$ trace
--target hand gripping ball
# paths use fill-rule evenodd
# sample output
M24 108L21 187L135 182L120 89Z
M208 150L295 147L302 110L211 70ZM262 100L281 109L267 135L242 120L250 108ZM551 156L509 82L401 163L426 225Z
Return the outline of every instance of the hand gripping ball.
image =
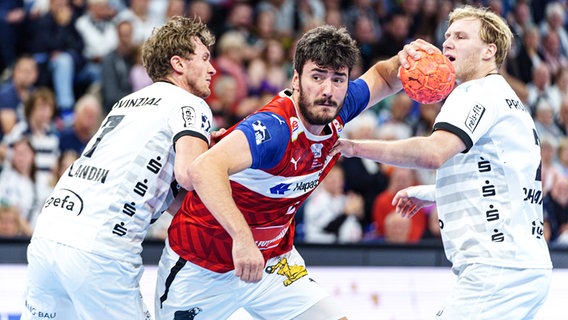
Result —
M420 60L415 60L408 56L408 61L411 66L407 69L400 67L400 71L399 76L405 91L410 98L422 104L429 104L439 102L448 96L454 87L456 77L454 68L449 59L437 51L431 54L421 50L417 51L421 56Z

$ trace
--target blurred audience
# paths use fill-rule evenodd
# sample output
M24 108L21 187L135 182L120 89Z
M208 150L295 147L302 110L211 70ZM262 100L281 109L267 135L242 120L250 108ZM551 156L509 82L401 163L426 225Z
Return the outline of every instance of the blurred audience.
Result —
M387 189L378 194L375 200L373 208L373 224L375 228L375 233L368 236L369 240L375 240L384 241L388 243L416 243L421 239L427 227L428 216L422 208L416 215L411 218L403 218L395 212L395 206L391 205L396 192L408 187L421 184L414 169L394 167L391 172Z
M568 67L568 59L566 55L562 53L559 34L557 30L549 30L543 35L542 42L542 52L544 60L544 63L548 66L551 78L554 78L561 68Z
M150 36L154 28L162 25L165 21L165 14L159 13L152 14L149 7L150 1L148 0L129 0L129 6L117 13L116 19L117 23L126 20L132 23L133 27L133 39L136 44L140 44Z
M541 42L541 36L537 27L530 25L525 28L522 37L522 42L516 52L516 55L511 58L507 62L507 69L510 74L520 80L524 83L528 83L532 81L533 74L535 67L544 62L544 56L540 46ZM511 54L515 53L512 50Z
M35 151L35 165L37 169L35 180L37 185L40 190L44 190L49 184L53 168L55 167L59 154L59 133L54 126L54 119L56 111L55 95L50 88L42 87L35 90L28 100L25 102L24 109L25 119L17 123L9 134L3 138L6 144L10 145L24 137L28 138Z
M388 180L388 175L384 166L371 160L354 157L352 158L341 158L341 164L345 171L345 187L346 191L356 193L362 195L364 200L364 210L365 214L362 220L365 232L369 231L372 225L372 210L375 199L378 194L387 188ZM368 110L363 113L346 125L344 132L347 138L354 139L377 139L378 123L377 117L373 111Z
M551 104L550 97L552 89L551 78L550 70L547 64L541 63L534 68L532 78L530 82L526 86L528 93L526 101L522 101L525 105L529 107L533 115L535 114L536 108L540 100L545 100Z
M40 17L34 25L33 36L31 43L31 50L41 67L40 76L41 85L51 85L54 89L59 115L66 121L72 121L72 109L75 102L75 89L87 87L94 78L85 67L87 60L83 54L84 42L79 32L75 27L75 23L79 15L79 10L73 6L69 0L50 0L49 11Z
M102 76L101 91L105 116L109 113L114 103L120 99L133 91L130 79L130 74L136 58L136 47L133 40L133 26L129 21L125 21L119 22L116 26L118 38L118 44L115 50L106 55L102 61Z
M556 153L557 159L556 163L556 167L561 176L568 177L568 138L564 137L559 141Z
M558 144L558 140L554 139L548 135L544 137L540 138L541 154L542 167L541 168L541 175L543 191L543 195L546 196L552 188L553 185L557 177L561 174L557 167L556 160L556 152Z
M550 224L550 235L548 241L552 244L567 247L568 245L568 177L559 177L554 183L550 191L543 200L543 206L544 208L546 221Z
M108 0L86 0L87 4L87 9L76 21L75 26L81 37L84 43L83 55L86 59L85 72L91 76L89 85L96 85L98 88L90 90L99 90L102 74L102 61L104 57L114 50L115 50L118 44L118 37L115 24L112 20L116 14L116 10L109 4Z
M74 107L75 119L71 127L66 128L60 133L59 142L59 152L61 154L67 151L72 151L77 154L81 154L89 141L93 136L101 124L103 111L101 103L98 97L92 94L86 94L79 99Z
M19 238L24 237L26 238L32 236L32 229L28 224L21 216L17 208L12 206L8 206L0 203L0 238Z
M566 29L566 23L565 19L566 15L566 9L565 4L559 1L547 1L545 8L545 16L543 20L539 23L539 29L542 35L544 36L553 32L557 37L559 53L565 56L568 56L568 32Z
M249 91L249 96L253 96L262 97L266 95L271 98L284 88L288 87L290 79L288 79L285 62L286 58L285 50L281 42L275 39L269 39L265 44L263 49L259 57L251 60L247 68Z
M11 78L0 86L0 141L4 135L10 132L16 123L23 119L23 104L28 98L34 90L36 82L38 78L38 68L36 63L32 56L28 55L22 55L15 61Z
M15 208L24 221L32 228L39 212L39 207L42 202L42 195L36 183L36 167L35 162L36 153L28 138L22 136L18 139L10 143L8 154L4 168L0 175L0 206L9 206Z
M298 37L308 29L323 23L346 27L360 45L362 55L349 77L354 80L369 63L395 54L409 41L419 37L442 47L449 11L464 2L452 0L351 1L333 0L261 0L257 1L199 0L0 0L0 37L3 42L0 52L0 142L0 164L6 154L10 155L9 140L25 134L37 151L38 180L56 176L79 154L94 129L118 99L138 88L151 83L139 58L141 44L153 30L171 16L182 15L199 18L210 26L218 40L211 49L212 59L217 72L211 84L212 95L207 100L214 113L216 129L229 126L256 110L276 93L288 86L293 73L293 55ZM515 35L513 47L501 72L533 115L542 141L544 194L549 193L555 180L554 175L568 172L568 152L564 142L568 128L568 77L565 3L556 1L527 1L507 2L491 0L474 3L487 6L507 19ZM403 92L372 107L359 127L345 127L344 135L372 139L395 139L429 133L442 103L426 107L411 100ZM340 160L345 170L345 192L361 193L363 200L362 226L365 234L371 229L373 201L386 187L393 168L369 161L354 158ZM389 215L384 225L392 225L382 237L400 242L412 221ZM80 99L93 93L103 105L103 111L79 111ZM35 91L41 91L34 99L49 107L31 117L25 111ZM426 212L429 225L423 237L436 236L437 221L435 207ZM162 240L163 229L170 223L166 217L153 227L157 232L149 234ZM432 179L433 171L416 171L425 184ZM45 91L42 86L52 90L53 104Z
M4 0L0 2L0 39L2 39L2 44L0 47L0 65L8 71L12 68L18 57L25 49L25 42L24 40L27 36L27 30L28 24L26 24L28 13L26 6L25 1L21 0Z
M358 242L362 239L363 231L361 220L364 214L364 202L362 197L358 194L350 191L346 193L344 188L345 180L345 173L341 165L337 165L331 169L329 173L315 192L310 197L305 204L304 211L304 241L310 243L349 243Z
M143 65L142 56L142 45L136 45L133 49L132 53L134 57L133 62L134 62L130 69L128 76L129 83L133 91L137 91L153 83L147 72Z

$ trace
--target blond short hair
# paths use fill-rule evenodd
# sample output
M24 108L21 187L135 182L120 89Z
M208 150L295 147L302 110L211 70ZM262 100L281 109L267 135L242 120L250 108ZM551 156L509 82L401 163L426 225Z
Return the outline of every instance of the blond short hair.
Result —
M468 5L454 9L449 15L449 25L458 20L469 18L479 19L481 23L480 34L481 40L488 44L495 44L497 48L495 56L495 60L497 67L501 67L507 55L508 51L511 47L513 35L509 27L503 18L486 8L478 8Z
M154 30L152 34L144 43L142 49L142 58L143 64L149 76L154 82L164 79L172 70L170 64L170 58L175 55L183 57L188 57L195 53L196 45L194 38L198 38L205 46L210 47L215 43L215 37L205 24L198 18L176 17L172 18L165 24L161 27Z

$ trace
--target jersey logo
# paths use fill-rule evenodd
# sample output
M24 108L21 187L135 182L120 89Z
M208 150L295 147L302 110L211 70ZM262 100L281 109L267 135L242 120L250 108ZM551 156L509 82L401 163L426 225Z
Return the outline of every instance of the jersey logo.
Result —
M343 129L343 125L336 119L335 118L332 122L333 125L336 129L338 133L341 133Z
M69 189L62 188L52 193L52 194L46 201L43 208L47 208L51 207L59 210L63 210L78 216L82 213L83 207L83 201L81 197L75 192Z
M272 274L276 272L279 275L286 277L286 278L283 282L284 286L288 286L299 279L307 275L308 273L305 267L301 265L294 265L290 266L288 263L286 258L282 258L279 262L274 265L265 267L265 271L269 274Z
M208 132L210 131L211 125L209 120L206 115L202 115L201 120L202 121L201 128Z
M291 158L290 162L294 165L294 169L297 170L297 166L298 162L301 158L300 156L297 160L293 158Z
M473 133L480 121L485 111L485 107L484 107L480 105L476 104L471 109L467 117L465 122L465 126L469 129L471 133Z
M285 194L285 192L290 190L290 188L289 188L291 184L289 184L281 183L269 189L271 194Z
M270 133L269 132L266 126L259 120L256 120L252 125L253 129L255 133L256 143L258 145L271 139Z
M274 114L271 114L272 117L276 118L279 122L280 125L285 124L285 120L284 122L281 118Z
M323 144L317 143L316 144L312 144L310 148L314 156L311 169L313 169L322 166L323 164L321 160L322 154Z
M532 235L539 239L543 238L544 234L544 225L542 221L532 221Z
M195 112L194 108L189 106L184 106L186 107L182 107L182 115L184 122L184 127L188 127L192 126L195 122L196 115Z
M290 119L290 123L292 131L292 142L296 141L298 137L302 131L300 128L299 119L295 117L291 117Z
M202 309L198 307L194 307L194 308L188 310L180 311L176 311L174 314L174 320L191 320L195 319L196 315L200 313Z

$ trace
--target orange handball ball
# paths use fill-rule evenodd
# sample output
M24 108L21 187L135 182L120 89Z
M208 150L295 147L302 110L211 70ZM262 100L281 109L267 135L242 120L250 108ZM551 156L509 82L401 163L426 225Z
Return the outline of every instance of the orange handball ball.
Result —
M422 50L417 51L422 56L418 61L408 57L408 61L410 66L407 70L401 66L399 76L405 91L410 98L422 104L429 104L439 102L448 96L454 87L456 78L454 68L449 59L436 50L432 55Z

